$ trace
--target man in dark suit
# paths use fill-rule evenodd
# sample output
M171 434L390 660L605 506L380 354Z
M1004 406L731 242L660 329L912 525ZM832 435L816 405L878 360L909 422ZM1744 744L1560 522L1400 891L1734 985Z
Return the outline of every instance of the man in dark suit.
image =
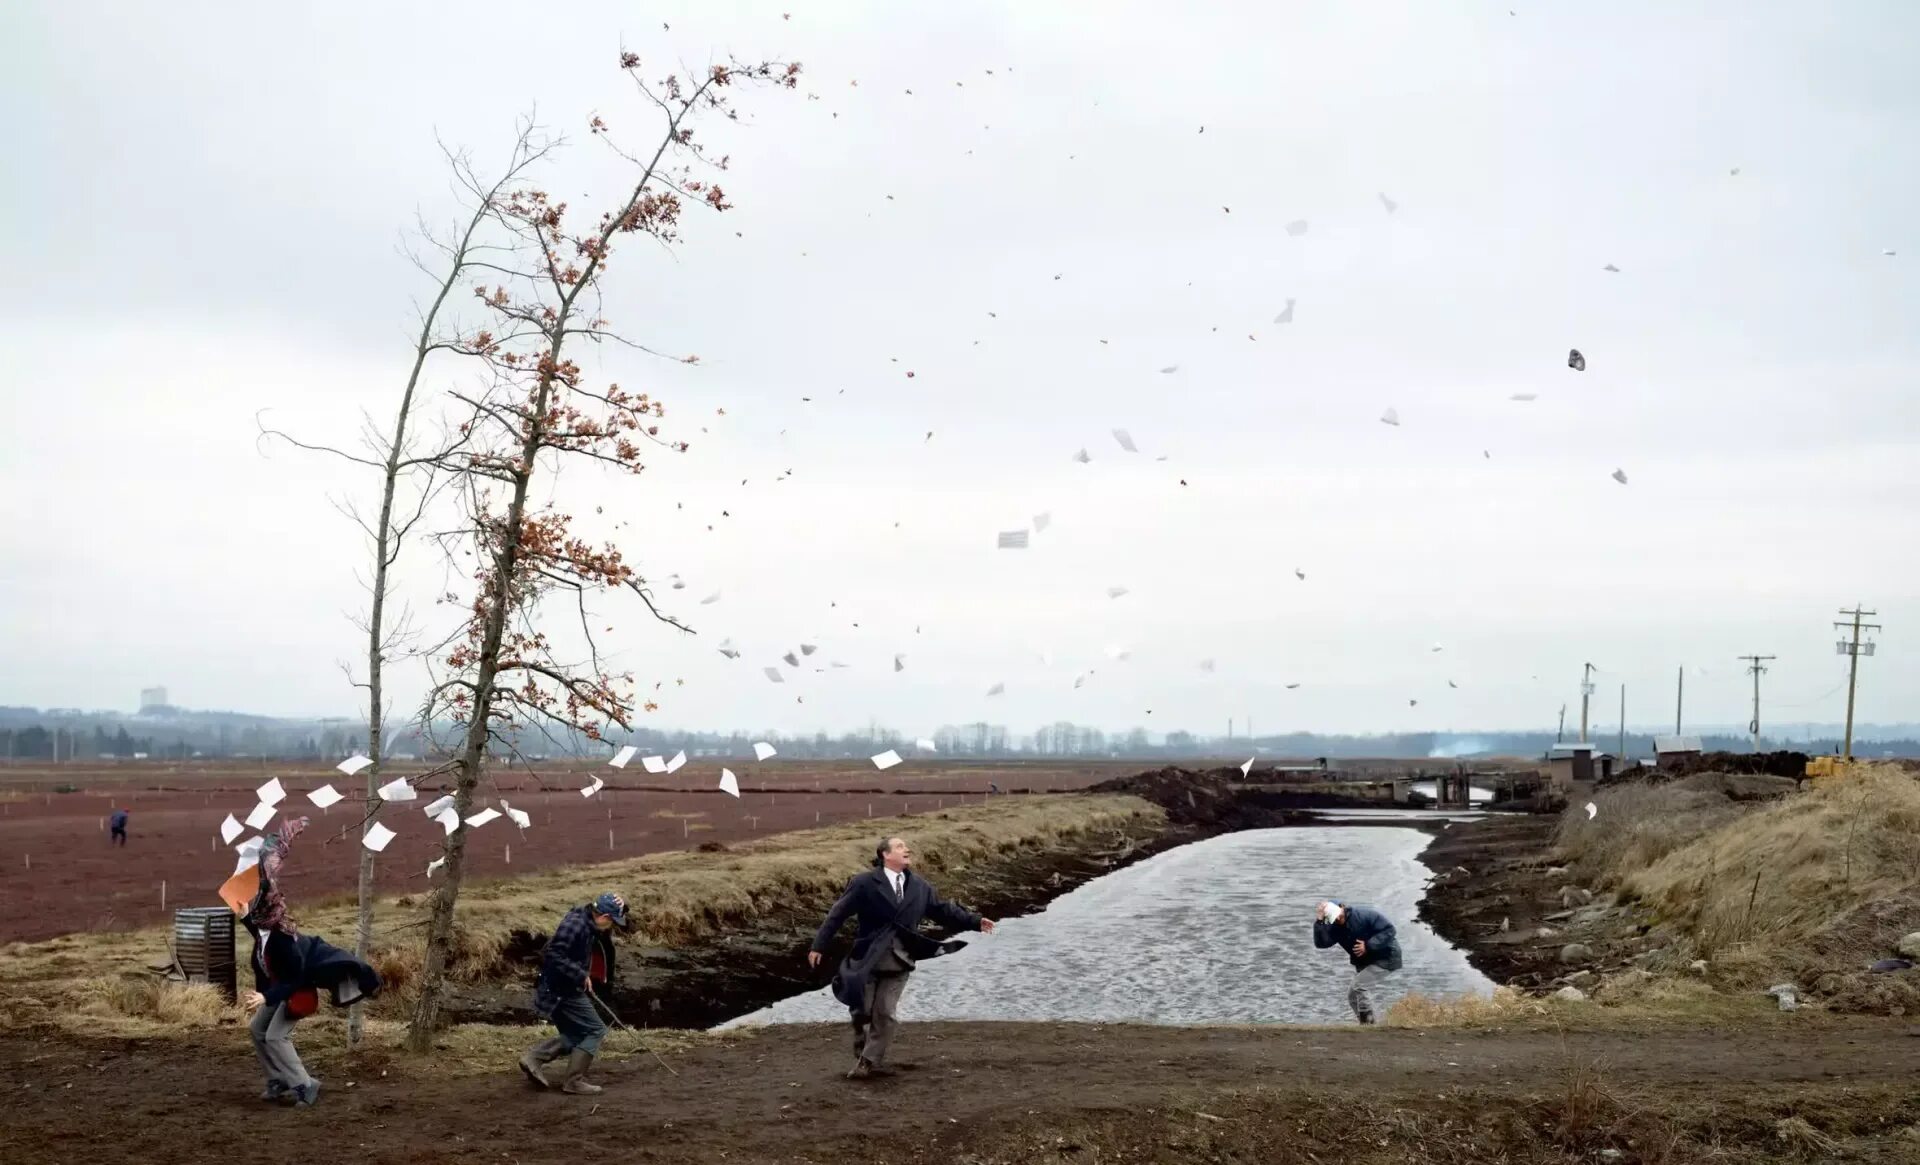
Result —
M959 943L941 944L918 930L927 918L950 930L992 932L996 924L961 906L943 901L928 883L910 873L911 851L904 839L890 836L878 844L872 870L854 876L818 931L808 956L809 966L818 968L828 945L850 915L858 917L854 946L833 980L833 993L853 1014L856 1060L849 1079L887 1073L885 1055L897 1027L897 1008L907 980L918 960L958 950Z

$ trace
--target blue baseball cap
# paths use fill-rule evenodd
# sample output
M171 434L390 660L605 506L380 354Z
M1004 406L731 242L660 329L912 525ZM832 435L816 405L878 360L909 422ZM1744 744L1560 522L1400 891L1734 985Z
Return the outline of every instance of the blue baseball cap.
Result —
M625 901L622 897L612 892L605 892L598 896L592 904L592 909L599 914L611 917L616 924L624 927L627 923L627 909Z

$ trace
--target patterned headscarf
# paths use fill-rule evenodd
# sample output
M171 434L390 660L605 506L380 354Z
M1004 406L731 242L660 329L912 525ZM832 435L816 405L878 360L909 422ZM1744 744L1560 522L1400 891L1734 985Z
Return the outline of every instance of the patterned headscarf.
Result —
M294 938L298 933L297 924L288 916L284 895L278 884L278 876L290 842L307 826L310 819L304 816L296 819L283 819L281 831L265 836L259 863L259 889L249 909L249 918L263 930L278 930Z

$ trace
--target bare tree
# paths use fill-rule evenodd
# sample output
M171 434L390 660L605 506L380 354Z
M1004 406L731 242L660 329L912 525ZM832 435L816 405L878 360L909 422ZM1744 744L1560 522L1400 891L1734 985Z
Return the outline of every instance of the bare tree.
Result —
M599 313L602 280L617 237L643 234L666 246L677 241L681 213L689 204L729 210L722 188L696 175L695 166L724 171L727 158L709 159L689 123L705 114L738 120L727 99L731 89L749 81L796 88L799 66L769 62L710 66L704 74L673 75L654 85L643 79L638 56L623 52L619 64L664 123L655 145L643 155L621 149L605 122L595 116L591 131L638 171L619 206L583 233L568 228L565 204L530 186L516 185L491 199L492 219L517 242L514 265L494 265L499 278L474 292L496 323L465 347L491 370L486 387L452 394L468 418L458 429L466 444L439 460L461 497L462 523L442 543L476 559L476 592L422 710L423 723L449 716L462 736L454 763L456 812L466 819L491 749L528 725L598 738L607 725L631 730L637 703L631 673L612 675L603 663L588 613L588 597L604 591L628 591L662 622L689 630L655 605L645 582L612 543L595 546L572 532L570 516L529 496L536 473L575 458L637 475L646 442L683 452L687 445L659 439L660 403L612 384L595 390L568 354L569 342L617 343L658 357L661 353L616 335ZM463 824L445 840L445 874L431 901L421 991L406 1042L414 1052L430 1049L452 953L455 910L463 879L467 829ZM551 641L538 620L543 599L570 597L580 616L581 643L572 659Z
M360 824L362 836L371 828L382 803L377 793L382 781L386 703L384 667L405 642L409 631L406 613L389 622L387 606L392 590L392 571L411 532L421 520L441 478L440 471L467 442L464 433L422 454L410 429L421 401L422 377L436 352L470 352L473 341L445 321L449 296L478 269L490 267L493 253L512 249L512 241L488 242L482 231L496 219L495 201L555 146L528 120L522 122L506 168L491 184L479 179L467 155L442 148L469 210L463 222L444 238L422 223L419 234L428 247L440 253L444 266L436 271L418 254L411 256L416 267L438 283L434 297L420 313L420 325L390 431L382 433L369 418L362 418L367 457L297 440L280 431L263 428L262 432L304 449L330 453L382 474L378 517L371 524L349 506L348 514L368 537L373 558L369 611L362 628L367 635L366 681L354 683L367 693L366 812ZM356 955L366 960L373 935L375 852L362 846L359 850ZM349 1043L358 1044L363 1031L362 1004L354 1003L349 1014ZM401 485L411 478L411 497L401 499Z

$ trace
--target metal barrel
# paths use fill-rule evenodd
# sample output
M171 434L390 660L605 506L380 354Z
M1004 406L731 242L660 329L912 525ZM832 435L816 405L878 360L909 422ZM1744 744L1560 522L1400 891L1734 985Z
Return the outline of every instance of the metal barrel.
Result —
M237 972L235 950L235 917L229 907L182 907L174 912L174 940L175 956L188 982L205 982L218 987L229 1001L237 999Z

